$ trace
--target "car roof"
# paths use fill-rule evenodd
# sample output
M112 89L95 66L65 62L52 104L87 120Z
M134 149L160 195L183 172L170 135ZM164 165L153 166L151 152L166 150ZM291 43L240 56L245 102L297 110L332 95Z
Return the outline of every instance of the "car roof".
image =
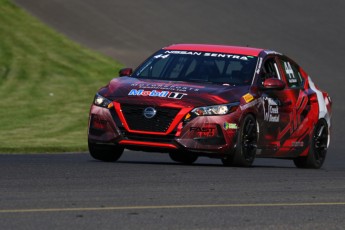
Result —
M221 53L238 54L245 55L258 56L264 49L249 47L233 46L223 45L203 44L173 44L162 49L169 50L177 50L190 51L211 52Z

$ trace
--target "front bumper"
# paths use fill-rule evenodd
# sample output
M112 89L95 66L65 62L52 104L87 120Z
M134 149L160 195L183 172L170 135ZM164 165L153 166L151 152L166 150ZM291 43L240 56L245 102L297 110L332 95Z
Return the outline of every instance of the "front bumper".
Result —
M164 130L157 126L158 131L140 130L135 127L146 127L150 122L143 116L139 119L140 116L135 119L135 123L145 122L148 124L138 125L134 125L128 122L120 105L118 104L111 108L104 108L92 105L90 111L88 138L89 142L109 144L117 144L129 149L148 151L168 152L184 150L198 153L198 155L205 155L209 156L220 157L230 153L235 147L238 123L239 123L239 114L236 112L221 116L199 116L187 122L184 119L190 110L189 108L181 109L170 123ZM154 125L159 126L160 122Z

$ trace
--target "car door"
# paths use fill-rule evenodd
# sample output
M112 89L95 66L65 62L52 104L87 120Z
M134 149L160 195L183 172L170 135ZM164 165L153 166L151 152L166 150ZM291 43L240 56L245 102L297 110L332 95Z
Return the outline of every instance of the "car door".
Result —
M278 55L272 55L265 58L262 65L259 76L258 85L258 94L260 105L258 111L258 117L257 117L259 128L259 133L258 144L259 154L271 156L279 154L280 149L284 144L290 133L290 126L295 104L295 92L286 86L284 89L267 89L263 88L263 82L269 78L276 78L286 83L285 78Z
M294 156L299 154L309 143L309 133L308 128L310 128L310 125L304 125L307 121L306 117L309 112L310 108L310 104L309 100L308 95L304 87L304 81L302 76L299 70L300 69L298 65L290 59L285 56L279 56L279 62L283 73L283 77L286 84L286 88L281 92L286 95L286 101L291 101L291 107L289 110L289 120L279 131L277 139L280 143L281 154Z

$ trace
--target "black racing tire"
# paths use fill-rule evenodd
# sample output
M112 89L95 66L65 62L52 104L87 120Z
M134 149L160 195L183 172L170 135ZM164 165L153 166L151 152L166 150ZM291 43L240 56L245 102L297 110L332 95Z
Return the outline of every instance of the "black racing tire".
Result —
M316 124L313 131L311 139L311 143L308 155L307 157L299 157L292 160L297 168L304 168L317 169L321 168L324 162L326 157L329 138L329 129L326 120L322 119L320 119Z
M124 150L124 148L116 145L95 144L89 142L88 145L90 154L94 159L107 162L114 162L118 160L121 156Z
M189 165L192 164L198 159L198 155L194 154L195 153L185 152L170 152L169 155L171 159L172 160L176 162Z
M250 167L255 159L256 153L258 136L257 131L257 124L256 120L254 116L248 113L244 118L239 130L236 147L234 154L231 154L222 159L223 166L233 166L246 167Z

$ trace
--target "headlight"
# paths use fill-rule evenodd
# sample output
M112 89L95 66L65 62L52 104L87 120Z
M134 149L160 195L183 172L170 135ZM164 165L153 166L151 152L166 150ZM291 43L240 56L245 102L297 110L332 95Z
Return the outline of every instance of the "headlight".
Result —
M237 102L235 103L227 104L210 106L194 108L191 112L191 113L196 115L199 116L218 115L223 115L228 114L235 111L238 107L239 106L239 102Z
M102 96L97 93L96 94L94 98L94 104L98 106L107 108L108 106L111 102L110 100Z

